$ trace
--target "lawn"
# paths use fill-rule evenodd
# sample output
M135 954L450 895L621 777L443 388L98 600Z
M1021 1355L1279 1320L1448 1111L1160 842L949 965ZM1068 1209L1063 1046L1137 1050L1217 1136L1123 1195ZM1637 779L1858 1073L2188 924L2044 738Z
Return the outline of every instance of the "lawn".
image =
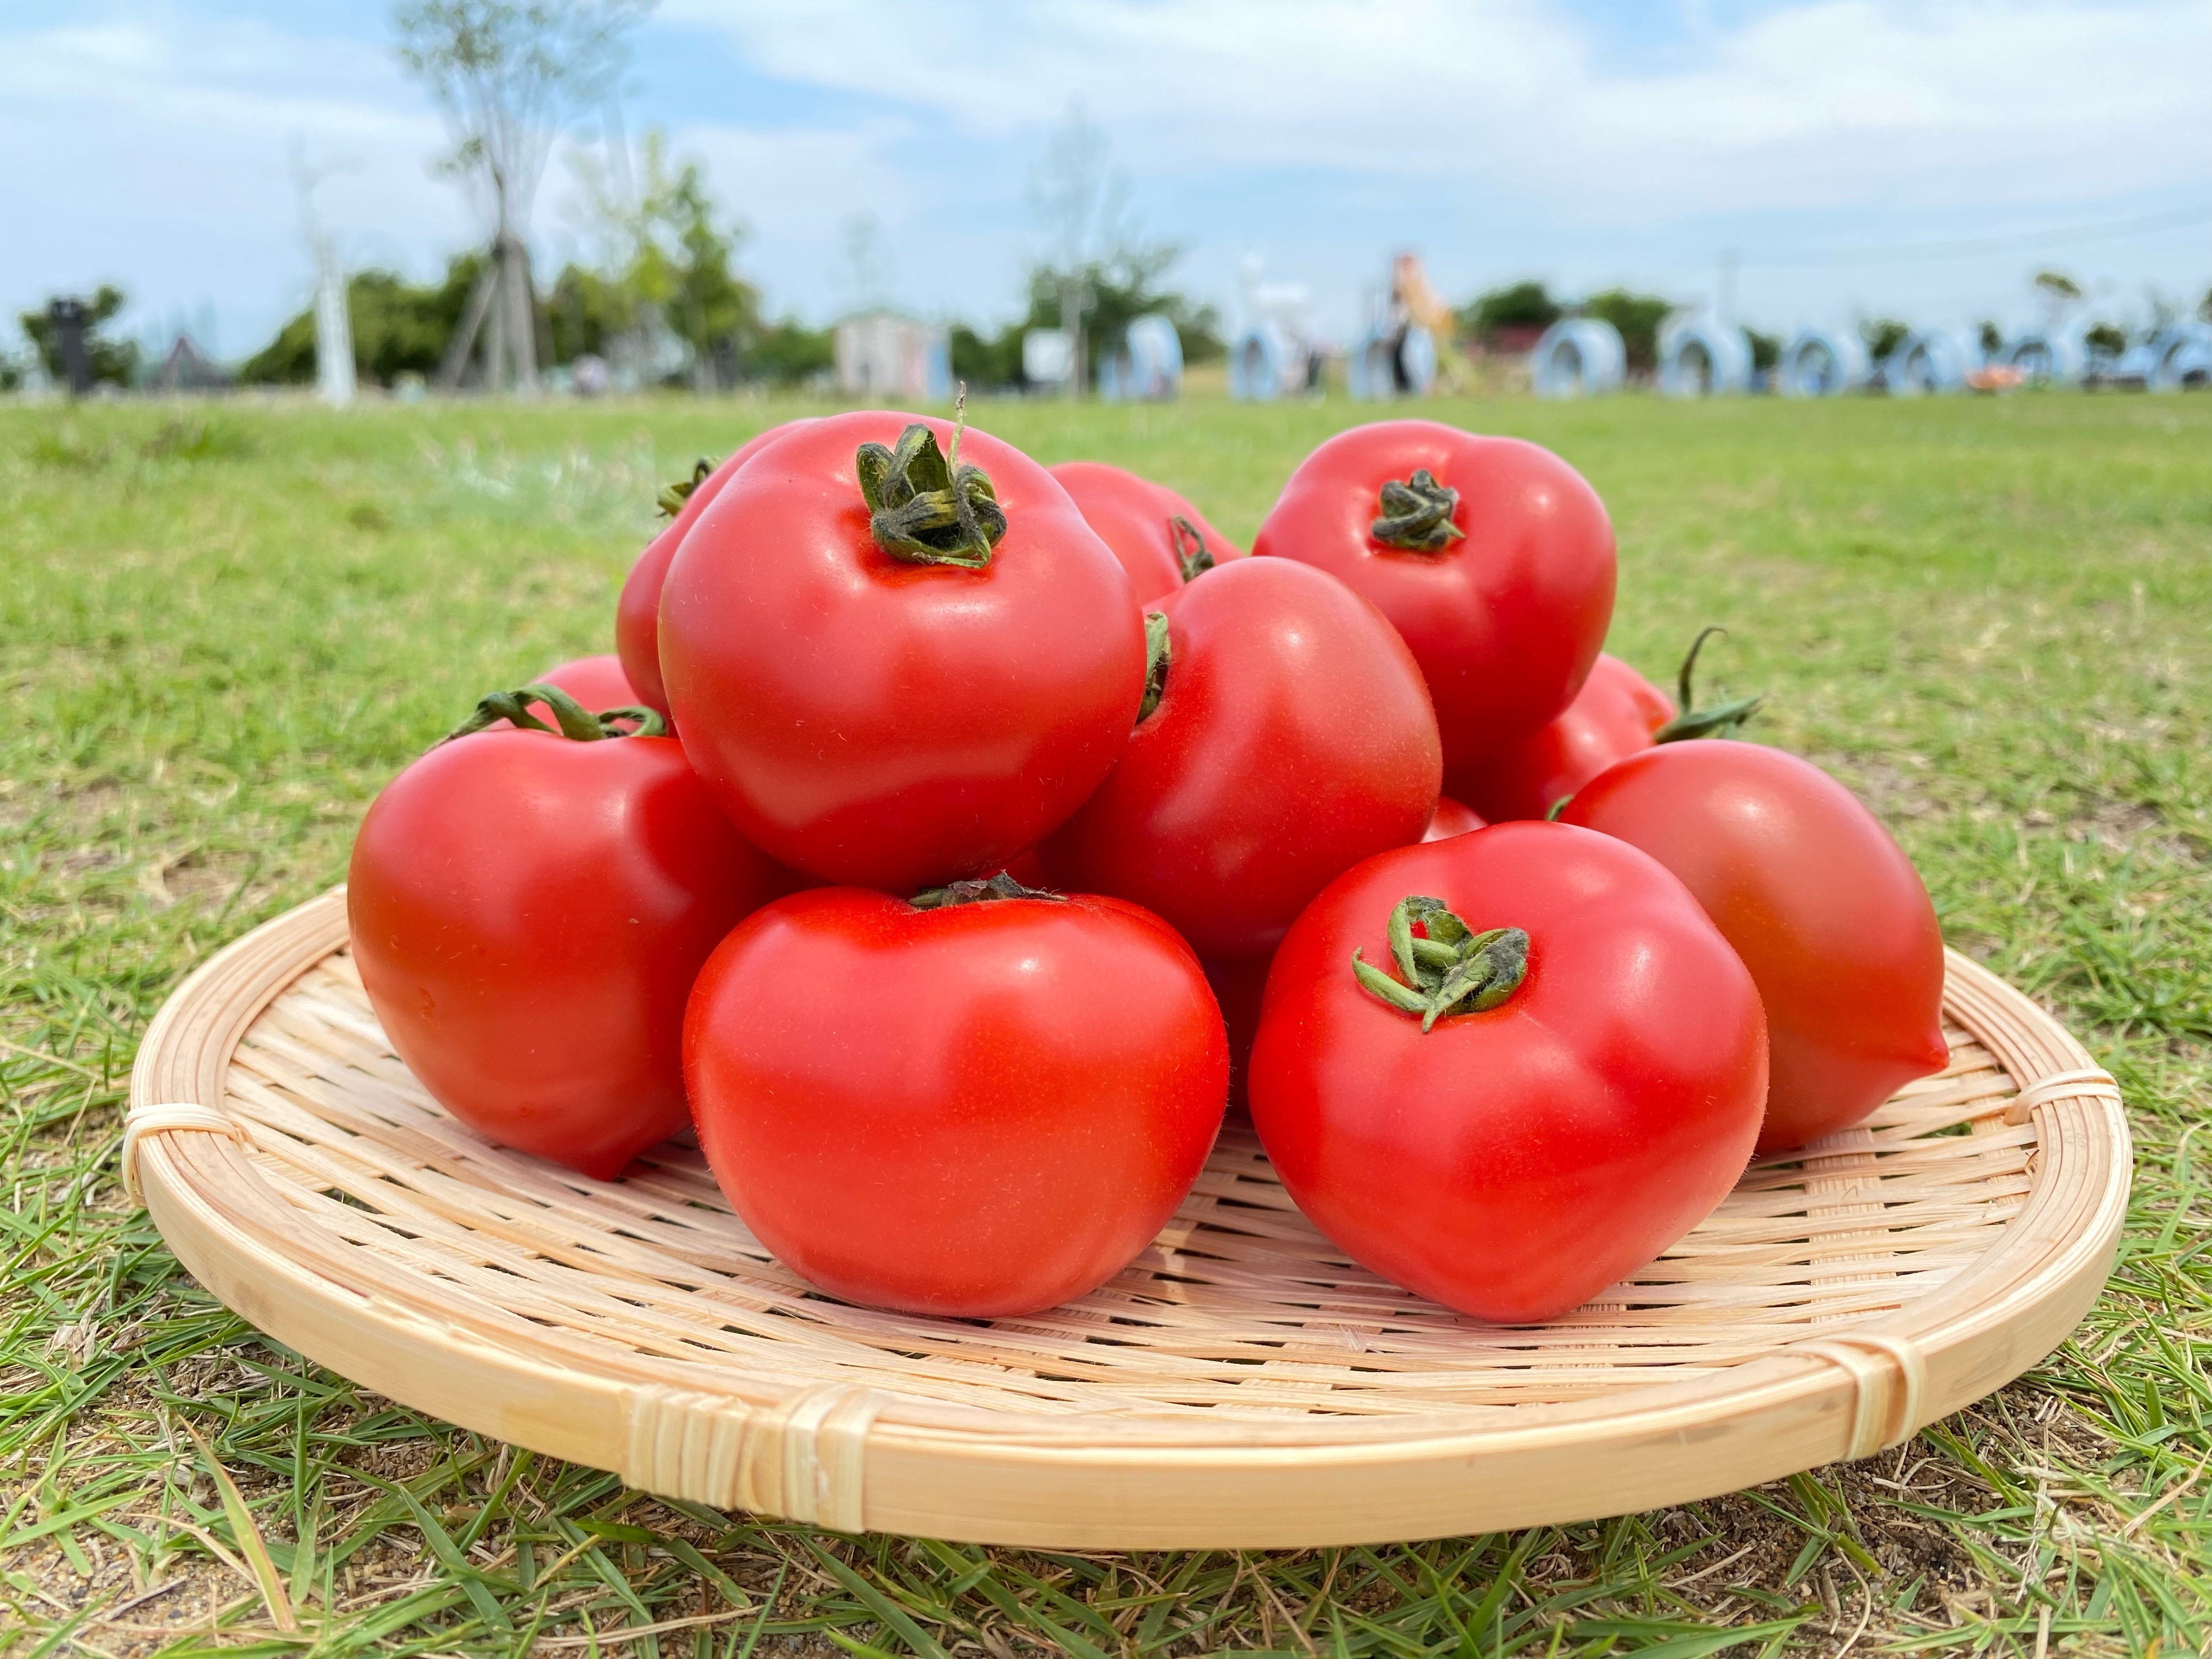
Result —
M1579 1526L1369 1550L1063 1556L813 1532L661 1501L421 1418L270 1344L191 1283L117 1182L122 1090L139 1032L178 978L224 941L338 879L358 814L385 779L491 690L608 643L612 599L663 482L793 410L750 403L380 408L0 408L0 1059L8 1196L0 1217L0 1656L166 1652L1105 1655L1838 1652L2200 1653L2212 1642L2210 1144L2196 1141L2212 1053L2212 398L2049 395L1990 401L1431 405L1423 413L1556 447L1603 492L1620 532L1623 583L1612 649L1660 678L1702 623L1731 629L1706 655L1714 688L1768 693L1754 736L1819 759L1862 793L1920 863L1950 939L2056 1009L2124 1085L2138 1141L2135 1212L2112 1288L2071 1341L2018 1382L1893 1452L1711 1502ZM986 405L977 422L1049 462L1085 455L1126 464L1186 491L1231 536L1249 536L1293 462L1361 410L1340 402L1279 407Z

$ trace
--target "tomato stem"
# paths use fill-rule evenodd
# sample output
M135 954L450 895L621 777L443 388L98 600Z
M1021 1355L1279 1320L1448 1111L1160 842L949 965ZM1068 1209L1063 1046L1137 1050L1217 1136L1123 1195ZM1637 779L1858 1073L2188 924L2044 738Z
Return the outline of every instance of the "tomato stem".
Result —
M656 504L662 515L672 519L678 515L688 499L714 471L713 464L702 458L696 462L690 477L678 480L663 488L656 498Z
M1698 633L1685 657L1678 674L1678 701L1681 713L1655 732L1655 743L1662 744L1692 738L1734 737L1760 707L1764 694L1728 701L1701 710L1695 707L1692 682L1694 668L1704 644L1709 637L1728 632L1723 626L1709 625Z
M554 733L574 741L592 741L624 737L666 735L666 722L656 711L639 706L626 706L594 713L586 710L568 693L550 684L533 684L518 689L492 693L481 699L471 716L441 739L443 743L480 732L504 719L518 728ZM532 702L544 704L553 714L558 726L549 726L529 710Z
M961 431L956 428L951 459L939 447L928 425L917 422L905 428L895 449L873 442L860 444L854 457L858 483L871 514L870 532L876 544L889 556L907 562L981 568L988 566L1009 524L988 476L977 466L956 462Z
M1529 937L1522 929L1505 927L1474 932L1437 898L1411 895L1394 907L1386 929L1389 949L1403 978L1395 978L1364 961L1360 950L1352 951L1352 965L1357 983L1389 1006L1421 1017L1421 1030L1426 1034L1443 1014L1480 1012L1498 1006L1515 994L1525 976Z
M1217 562L1205 541L1203 535L1188 518L1175 514L1169 518L1170 539L1183 582L1187 585L1200 574L1213 568Z
M1146 673L1143 695L1136 719L1139 725L1156 710L1164 693L1170 660L1170 622L1164 612L1149 611L1145 614L1145 633L1146 650Z
M932 909L1001 899L1022 898L1064 902L1066 896L1045 890L1029 888L1003 870L989 878L966 879L918 892L909 902L916 909Z
M1460 499L1458 490L1441 484L1426 468L1414 470L1409 480L1388 480L1382 485L1379 496L1380 515L1372 521L1370 533L1377 543L1401 550L1431 553L1440 551L1466 534L1451 521Z

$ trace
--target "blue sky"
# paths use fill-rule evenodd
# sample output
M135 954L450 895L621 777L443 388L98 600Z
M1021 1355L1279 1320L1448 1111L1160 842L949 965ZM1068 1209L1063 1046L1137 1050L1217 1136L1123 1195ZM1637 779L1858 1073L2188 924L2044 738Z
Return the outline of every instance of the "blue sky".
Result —
M1109 136L1145 230L1184 247L1177 283L1236 315L1249 259L1271 281L1307 283L1323 331L1350 335L1395 250L1416 248L1448 296L1532 274L1571 294L1622 281L1692 302L1711 296L1723 251L1740 255L1739 313L1769 329L1893 313L1933 327L2034 314L2027 276L2045 263L2069 270L2116 319L2140 318L2154 292L2195 304L2212 278L2212 0L2096 3L1844 0L666 0L635 38L624 109L634 132L659 125L749 228L741 261L775 309L824 320L854 299L842 228L863 211L884 227L893 296L917 311L994 322L1014 311L1024 269L1042 244L1029 190L1048 135L1077 100ZM227 354L252 349L305 298L309 270L285 159L294 136L330 173L317 202L347 259L428 275L479 233L465 200L430 164L446 141L436 113L392 61L385 8L319 0L82 0L57 7L0 0L0 314L106 279L131 293L137 326L191 319ZM533 217L540 255L558 261L581 247L573 182L557 154Z

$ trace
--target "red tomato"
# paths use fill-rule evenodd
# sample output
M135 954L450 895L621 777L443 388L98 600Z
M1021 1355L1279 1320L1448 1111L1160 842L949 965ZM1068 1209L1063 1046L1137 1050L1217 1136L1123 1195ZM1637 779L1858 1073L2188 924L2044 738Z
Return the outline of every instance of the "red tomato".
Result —
M1207 957L1242 957L1269 951L1305 903L1339 872L1371 854L1419 839L1437 801L1441 765L1435 725L1419 672L1401 641L1374 609L1327 574L1288 561L1246 559L1217 569L1161 601L1170 643L1163 693L1095 795L1039 850L1055 884L1078 890L1111 893L1157 912Z
M1182 495L1131 472L1098 461L1078 461L1059 464L1048 470L1069 494L1089 524L1106 543L1127 573L1139 605L1147 605L1179 588L1206 568L1243 556Z
M1553 823L1512 823L1378 855L1339 878L1298 919L1274 959L1251 1064L1250 1111L1275 1168L1300 1207L1328 1237L1374 1272L1462 1312L1503 1322L1540 1322L1576 1306L1659 1255L1711 1211L1741 1173L1758 1130L1766 1076L1764 1021L1750 975L1680 883L1624 843ZM1455 991L1468 994L1433 1017L1399 1006L1445 1003ZM1419 925L1391 939L1405 902Z
M818 888L765 908L732 933L701 972L684 1022L684 1062L702 1150L736 1212L779 1259L818 1288L852 1302L951 1317L991 1318L1037 1311L1094 1289L1136 1258L1182 1202L1206 1159L1222 1115L1227 1061L1222 1024L1196 959L1159 920L1111 898L983 897L925 909L875 891Z
M674 486L662 495L664 509L674 502L672 520L648 544L632 568L618 598L615 629L619 659L637 694L629 700L653 708L665 718L669 712L659 659L658 627L660 594L668 568L683 538L735 472L762 448L791 428L805 423L802 419L768 428L745 442L718 467L696 472L688 484Z
M1060 823L1092 792L1126 745L1145 684L1144 628L1121 567L1049 475L1012 447L970 428L958 440L959 487L939 445L954 437L950 424L876 410L825 417L787 434L735 476L684 538L664 587L659 646L676 725L702 778L740 830L775 858L825 879L907 891L926 882L998 869ZM878 505L864 499L862 463Z
M1673 700L1626 663L1608 654L1601 654L1580 691L1565 713L1488 764L1453 775L1450 783L1492 822L1545 817L1557 804L1615 761L1653 745L1657 734L1677 714Z
M568 693L581 708L594 713L624 708L644 706L623 669L618 656L611 653L586 657L559 664L538 676L538 683L553 685ZM545 724L554 724L554 714L542 702L530 704L530 712Z
M1486 827L1485 819L1462 803L1448 796L1439 797L1429 824L1421 839L1425 842L1443 840Z
M1949 1058L1940 1018L1945 969L1939 924L1923 884L1906 855L1856 797L1817 767L1787 752L1740 740L1700 739L1669 744L1622 760L1581 788L1561 818L1617 837L1650 854L1686 884L1747 965L1765 1003L1771 1046L1771 1081L1759 1148L1763 1154L1799 1146L1858 1122L1906 1081L1943 1068Z
M1516 439L1477 436L1431 421L1395 419L1352 428L1323 442L1295 471L1255 541L1254 554L1292 558L1330 570L1376 605L1401 632L1428 681L1449 768L1492 761L1565 710L1580 689L1600 649L1612 611L1615 582L1614 538L1601 501L1583 477L1553 453Z
M748 912L787 889L787 878L720 817L673 738L635 735L584 742L534 729L481 730L442 744L403 770L370 806L354 844L347 894L355 957L366 990L395 1052L452 1115L491 1139L606 1180L687 1121L680 1066L681 1011L693 977L719 939Z
M1231 1109L1242 1110L1247 1104L1250 1053L1256 1033L1272 956L1237 960L1205 962L1204 969L1223 1018L1227 1037L1230 1063L1228 1098Z

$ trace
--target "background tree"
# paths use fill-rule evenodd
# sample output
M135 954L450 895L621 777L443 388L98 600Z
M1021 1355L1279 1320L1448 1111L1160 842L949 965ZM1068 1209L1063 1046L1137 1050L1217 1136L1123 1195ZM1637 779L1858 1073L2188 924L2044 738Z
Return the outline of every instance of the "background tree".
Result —
M1676 309L1673 302L1659 296L1637 294L1618 287L1590 295L1577 308L1581 314L1610 322L1621 335L1629 368L1648 373L1656 368L1656 335L1668 315Z
M85 347L94 381L127 386L136 379L141 354L136 342L106 336L102 330L128 303L125 293L112 285L102 283L87 302ZM59 339L46 306L19 314L18 320L52 382L58 383L64 379Z
M1895 319L1884 318L1863 320L1859 326L1859 332L1871 358L1878 362L1885 359L1911 334L1909 324Z
M1486 344L1493 344L1505 329L1543 329L1563 315L1565 308L1540 280L1526 280L1486 291L1456 313L1461 330Z
M623 35L650 9L651 0L410 0L393 13L400 62L432 92L454 140L448 167L471 183L491 223L488 263L441 370L441 382L455 384L483 328L487 381L496 386L530 390L536 380L536 302L526 242L529 218L555 133L563 118L602 96L624 62Z
M412 285L398 273L374 269L355 273L347 283L348 307L357 374L363 380L389 387L401 374L434 375L487 264L483 252L472 250L451 260L441 282ZM272 341L239 368L239 379L245 383L306 384L316 379L314 316L312 304L283 324Z

